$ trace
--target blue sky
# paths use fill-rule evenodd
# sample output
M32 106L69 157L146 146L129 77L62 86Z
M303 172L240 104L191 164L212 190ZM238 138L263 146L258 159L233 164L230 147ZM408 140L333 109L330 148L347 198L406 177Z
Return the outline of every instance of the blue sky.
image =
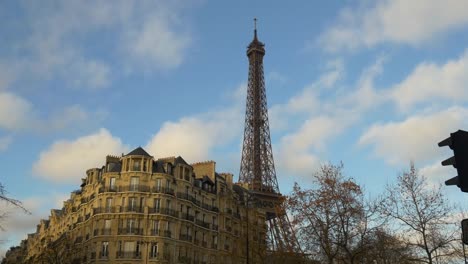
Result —
M282 1L118 1L2 1L0 7L0 162L3 172L0 180L12 196L22 200L33 215L27 216L12 209L0 237L8 241L0 246L1 252L34 230L40 218L46 218L51 208L58 208L73 190L78 188L86 169L102 165L107 154L119 155L140 146L156 157L180 155L190 162L216 160L218 171L238 174L242 138L248 63L245 51L253 36L253 18L257 16L259 39L267 45L264 63L274 157L281 191L288 195L295 181L311 187L311 176L320 163L344 161L346 174L362 184L371 196L377 196L412 160L432 184L438 184L455 175L455 169L440 166L440 161L453 155L449 149L438 148L437 143L458 129L468 130L468 29L467 2L463 0L395 1L300 1L287 5ZM442 187L452 201L466 201L466 197L455 187Z

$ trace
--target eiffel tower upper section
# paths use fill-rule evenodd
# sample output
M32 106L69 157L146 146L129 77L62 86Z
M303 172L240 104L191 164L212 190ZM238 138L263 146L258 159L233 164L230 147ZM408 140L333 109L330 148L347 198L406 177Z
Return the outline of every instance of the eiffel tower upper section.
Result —
M254 38L247 48L247 54L249 61L249 68L247 98L244 135L241 164L240 168L239 181L248 184L250 190L263 193L280 194L275 169L271 144L270 135L266 94L263 66L263 58L265 54L264 44L258 40L256 26L254 32Z

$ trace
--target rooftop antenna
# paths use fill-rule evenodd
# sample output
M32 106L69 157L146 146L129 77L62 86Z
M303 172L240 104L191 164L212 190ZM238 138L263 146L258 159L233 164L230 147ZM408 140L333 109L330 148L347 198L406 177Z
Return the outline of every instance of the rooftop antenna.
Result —
M254 18L254 36L256 40L257 37L257 18Z

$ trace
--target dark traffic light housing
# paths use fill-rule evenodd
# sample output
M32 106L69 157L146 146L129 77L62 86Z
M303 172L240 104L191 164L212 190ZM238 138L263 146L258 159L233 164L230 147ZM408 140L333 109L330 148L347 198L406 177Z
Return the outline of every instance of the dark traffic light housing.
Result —
M450 134L450 137L438 143L438 147L449 146L454 152L454 156L447 159L440 163L444 166L453 165L457 169L458 175L444 182L447 185L456 185L460 188L462 192L468 192L468 131L459 130L455 132Z

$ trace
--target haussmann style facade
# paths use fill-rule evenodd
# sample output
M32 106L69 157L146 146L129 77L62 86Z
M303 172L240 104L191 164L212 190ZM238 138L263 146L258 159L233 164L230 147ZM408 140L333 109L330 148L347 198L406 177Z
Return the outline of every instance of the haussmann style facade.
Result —
M40 222L35 233L31 234L17 247L10 249L2 263L191 263L195 264L220 263L247 263L247 255L251 263L258 263L266 248L265 241L266 234L265 213L249 203L246 187L233 182L233 174L215 172L215 161L187 164L182 157L175 157L155 159L140 147L124 156L107 156L104 166L87 170L79 190L73 191L61 210L52 210L49 219Z

